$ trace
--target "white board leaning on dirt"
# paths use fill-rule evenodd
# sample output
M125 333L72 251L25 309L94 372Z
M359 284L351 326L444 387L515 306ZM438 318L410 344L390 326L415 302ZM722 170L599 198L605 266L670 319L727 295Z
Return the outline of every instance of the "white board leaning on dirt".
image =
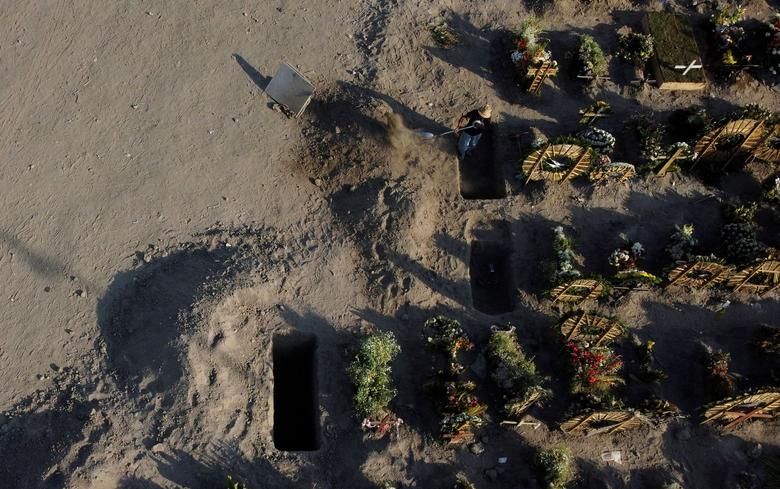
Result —
M268 85L265 90L266 94L278 103L284 105L296 117L300 116L306 108L311 100L314 90L313 85L298 71L287 63L281 63L276 73Z

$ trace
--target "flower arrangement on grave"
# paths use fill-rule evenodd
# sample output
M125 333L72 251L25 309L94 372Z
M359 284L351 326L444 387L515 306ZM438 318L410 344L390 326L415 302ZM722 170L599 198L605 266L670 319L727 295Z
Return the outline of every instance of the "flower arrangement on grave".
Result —
M732 263L743 265L751 263L765 255L766 247L757 240L753 219L758 209L756 202L745 205L741 205L735 202L727 202L723 208L723 215L726 222L721 229L721 236L725 249L725 256Z
M476 386L475 382L461 380L457 378L465 370L465 366L459 363L458 358L459 351L472 348L473 345L463 330L459 322L444 316L436 316L427 320L424 326L424 332L427 343L445 352L448 358L448 369L444 372L440 372L444 380L442 384L437 384L437 389L441 389L443 400L440 406L440 410L442 417L440 424L441 435L451 444L458 443L473 438L473 431L484 424L484 414L487 409L486 405L480 403L474 393Z
M619 59L636 65L643 68L647 61L654 55L655 49L655 43L652 35L639 33L633 31L619 35L618 48L616 54Z
M492 368L491 378L504 393L504 413L512 419L517 419L534 403L550 395L550 391L542 386L544 379L538 374L533 358L527 357L518 342L515 333L515 328L510 326L507 330L502 330L494 327L487 346L487 357Z
M638 170L641 172L654 170L665 162L680 148L681 152L669 171L679 170L679 163L686 162L692 162L697 156L692 146L685 142L676 142L668 145L664 143L665 136L667 132L665 126L655 121L650 113L638 113L629 119L629 126L633 128L639 141L640 155L644 163L638 166Z
M635 345L638 362L639 370L637 377L642 381L648 383L658 382L669 377L661 369L657 367L657 362L654 351L655 343L652 339Z
M578 258L574 250L572 240L565 234L562 226L557 226L554 230L553 250L556 256L555 267L552 274L552 282L554 286L575 279L581 278L582 274L576 267Z
M766 64L768 69L772 76L777 77L780 72L780 12L776 12L773 16L767 23L767 30L765 35L768 39L767 48Z
M572 373L571 390L573 394L579 394L598 402L610 397L615 386L622 384L623 380L618 374L623 365L622 359L609 348L605 347L589 347L588 343L569 341L566 346Z
M720 50L723 64L732 66L737 64L745 34L745 29L737 24L742 21L746 11L743 6L724 3L722 4L717 4L710 18L710 22Z
M705 357L704 364L706 371L706 382L707 390L711 399L715 400L730 397L734 395L736 389L733 375L729 372L731 358L729 353L705 345Z
M441 21L430 24L429 31L433 40L439 48L448 49L460 43L461 41L460 36L444 21Z
M577 135L584 143L595 151L600 154L609 154L613 151L615 143L615 137L610 133L602 129L590 126L577 134Z
M599 100L579 110L580 119L578 123L590 126L599 119L613 114L613 111L610 105L605 100Z
M473 431L485 424L484 414L487 409L486 405L480 403L474 393L476 389L476 383L469 381L449 381L444 384L446 400L441 410L442 418L440 423L441 435L450 443L457 443L473 438Z
M541 67L546 62L550 62L557 68L557 62L553 60L551 52L547 50L547 43L539 38L543 31L542 30L539 22L535 15L529 15L523 19L515 33L515 47L510 56L513 63L524 77L533 77L533 69Z
M391 362L400 352L400 348L392 332L385 332L371 335L363 341L355 358L346 371L356 390L354 398L356 414L363 419L362 427L374 431L377 435L382 436L393 427L399 426L402 421L394 416L388 406L397 393L392 380Z
M461 373L465 370L465 366L459 363L458 358L458 353L462 350L468 350L472 348L473 344L466 335L458 321L442 316L437 316L427 320L424 325L424 330L428 344L441 349L448 355L448 372L452 375L457 375Z
M546 489L565 489L570 486L574 478L574 467L573 458L568 448L564 447L555 447L544 450L540 450L536 455L535 460L535 465L538 471L538 476L543 485Z
M763 185L762 198L767 202L774 205L780 205L780 175L775 174L767 178Z
M630 246L617 249L612 252L608 260L609 264L617 269L617 271L613 278L615 282L622 286L632 288L644 285L660 285L661 279L648 272L639 269L638 264L640 259L645 253L644 247L638 242L634 242Z
M601 48L592 36L586 35L580 35L580 44L577 53L577 58L579 65L580 74L594 80L607 74L608 67L606 58Z

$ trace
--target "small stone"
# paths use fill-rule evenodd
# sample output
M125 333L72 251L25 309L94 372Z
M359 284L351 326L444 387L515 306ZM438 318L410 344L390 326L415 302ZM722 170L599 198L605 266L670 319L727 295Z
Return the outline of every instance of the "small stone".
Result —
M75 292L75 296L76 295L79 297L86 297L87 295L86 291L85 291L81 289L77 289Z
M476 442L469 445L469 451L475 455L479 455L483 453L485 449L483 444L479 442Z
M485 474L485 479L489 481L490 482L494 482L497 480L498 476L498 472L494 469L491 469L493 468L485 470L484 476Z
M49 286L45 286L47 287L44 287L44 292L48 292L47 293L51 291L51 288Z
M342 132L340 127L338 126L336 126L335 129L335 133L337 134L341 134L341 132Z
M320 187L321 187L322 183L322 180L319 178L315 178L314 183L315 186Z

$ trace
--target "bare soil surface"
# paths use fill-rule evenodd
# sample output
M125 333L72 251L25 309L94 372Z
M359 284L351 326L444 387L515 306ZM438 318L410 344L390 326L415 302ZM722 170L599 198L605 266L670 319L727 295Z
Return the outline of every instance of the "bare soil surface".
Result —
M664 119L676 109L700 104L716 117L753 102L780 111L780 94L764 79L747 78L727 87L713 82L703 92L673 93L630 84L639 74L612 57L619 27L638 25L642 12L662 8L654 2L602 1L542 1L300 0L188 2L55 0L19 2L0 10L0 163L2 167L0 233L0 302L0 488L222 488L229 473L252 488L371 488L393 480L404 487L449 488L462 471L480 488L540 488L531 460L538 448L566 444L576 457L578 488L655 488L674 482L685 488L759 488L763 482L762 455L780 453L780 422L748 422L729 432L699 424L707 396L701 359L704 344L730 352L739 391L780 383L780 358L759 355L750 344L761 323L780 326L779 298L661 289L637 291L594 310L620 318L641 340L654 339L659 362L670 377L651 389L632 379L629 343L618 346L627 363L625 398L636 404L649 390L681 407L681 416L650 420L637 431L590 437L563 434L557 427L571 409L566 374L553 328L564 311L544 299L554 226L562 225L574 239L588 273L608 275L608 253L631 239L645 245L645 268L661 276L670 264L664 249L676 224L693 223L705 249L720 249L721 203L731 197L756 198L772 166L754 162L713 179L686 172L609 184L525 184L515 177L535 131L553 137L578 131L577 110L600 97L611 104L616 113L598 124L618 137L617 160L635 162L639 153L626 121L635 112L649 110ZM438 414L423 384L433 372L434 357L421 340L422 323L436 313L460 320L478 347L465 357L493 422L478 432L479 447L449 448L438 442ZM592 34L610 56L610 77L587 89L564 69L535 96L521 92L508 62L509 32L532 9L543 19L554 56L566 67L579 34ZM516 324L520 341L552 383L554 398L529 414L542 425L514 430L498 426L500 398L487 373L482 352L492 324ZM399 395L391 405L405 423L398 434L378 440L365 436L352 410L352 389L344 371L362 337L376 330L394 331L403 349L393 368ZM505 198L466 199L453 137L422 141L412 129L443 133L458 116L489 101L494 107L493 135L473 158L495 170L487 185ZM300 120L272 111L262 90L284 60L299 68L318 88L314 100ZM434 46L426 25L438 18L445 18L464 40L447 51ZM759 238L780 248L777 209L759 213ZM765 20L777 2L748 1L748 16ZM673 3L703 36L705 15ZM621 450L623 464L601 462L603 450ZM273 410L286 402L296 406L293 416ZM280 364L296 364L300 372L276 372ZM282 450L286 443L318 450Z

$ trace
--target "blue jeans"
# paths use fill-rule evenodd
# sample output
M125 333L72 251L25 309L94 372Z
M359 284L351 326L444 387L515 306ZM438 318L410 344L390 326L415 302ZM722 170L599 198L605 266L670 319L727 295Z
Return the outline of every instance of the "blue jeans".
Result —
M473 136L463 132L460 136L458 143L458 152L461 159L465 159L466 154L474 149L481 138L481 133Z

